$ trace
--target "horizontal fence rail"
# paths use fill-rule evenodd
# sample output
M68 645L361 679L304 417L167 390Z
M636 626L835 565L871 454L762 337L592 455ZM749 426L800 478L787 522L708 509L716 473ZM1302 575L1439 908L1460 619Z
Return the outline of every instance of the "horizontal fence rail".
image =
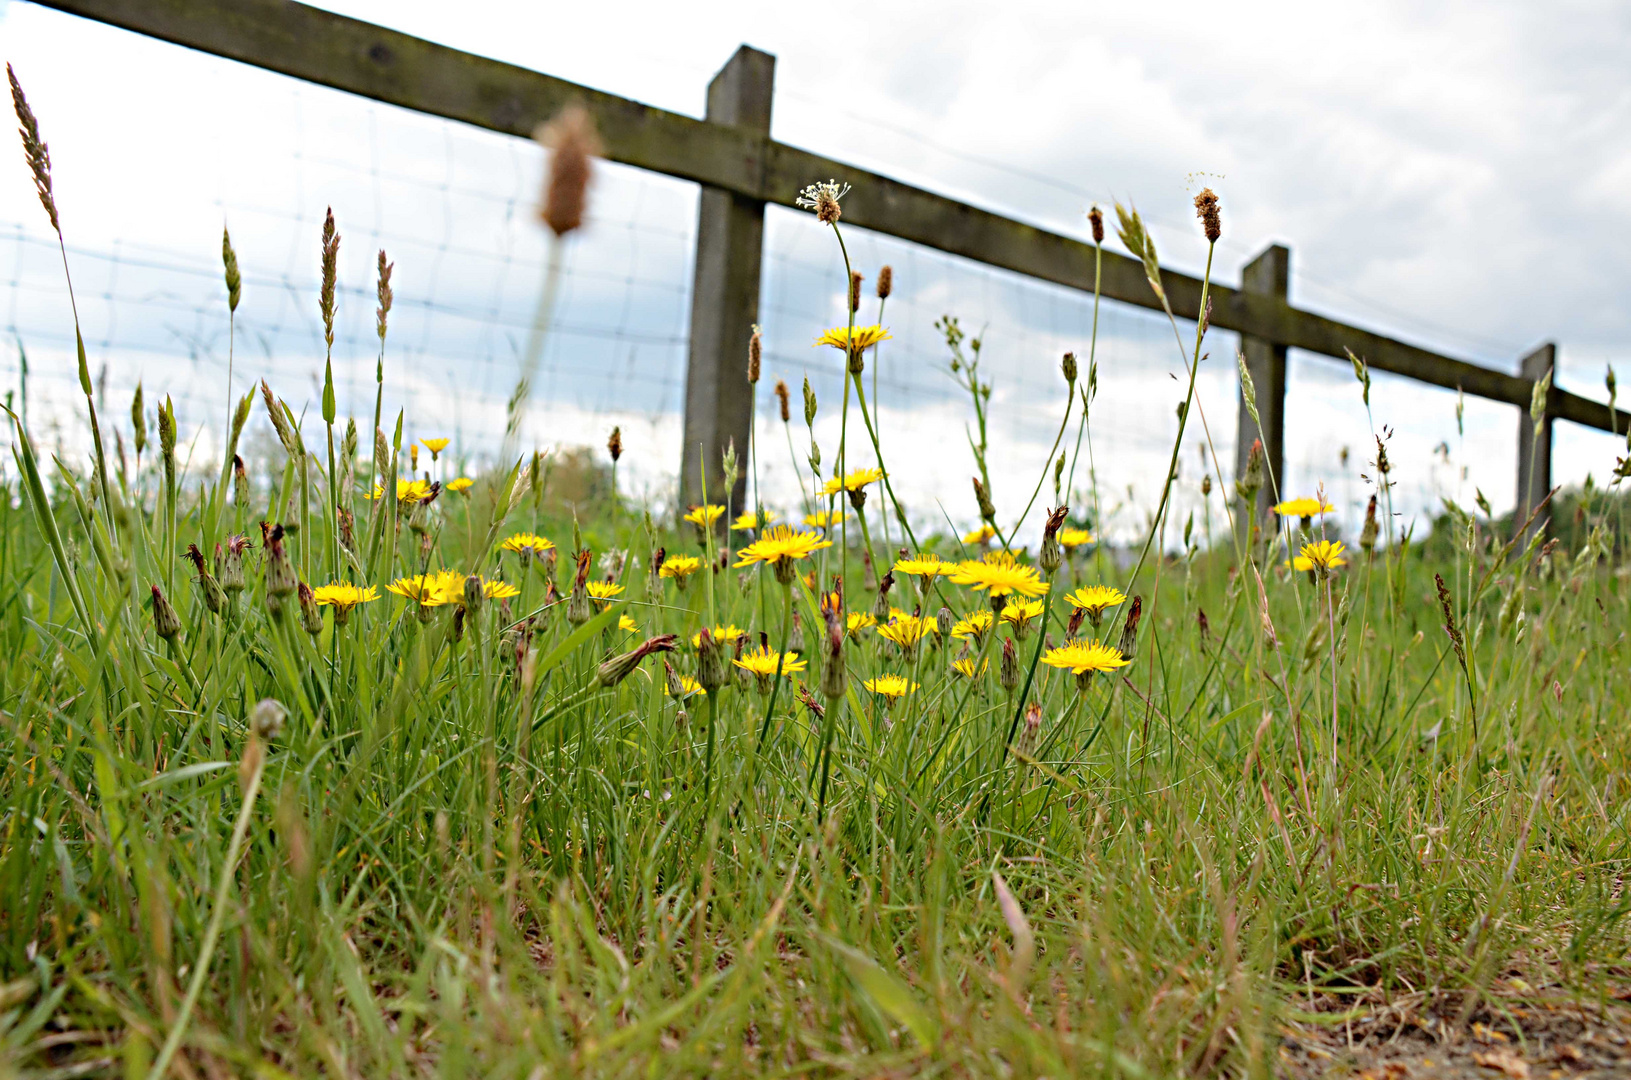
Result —
M1087 291L1094 289L1094 249L1090 244L770 139L766 122L686 116L289 0L35 0L44 6L392 105L524 138L570 103L582 104L594 116L608 160L681 178L753 203L792 206L797 193L809 182L836 176L854 186L844 203L844 222L1047 282ZM1527 361L1516 376L1461 360L1289 305L1283 289L1236 288L1212 282L1210 324L1272 347L1281 377L1258 391L1283 392L1284 350L1294 348L1343 360L1350 350L1374 369L1528 409L1538 375ZM1631 430L1631 414L1553 386L1545 401L1545 416L1615 433ZM1101 289L1107 299L1160 310L1139 260L1105 250ZM1163 267L1162 282L1175 315L1192 320L1200 318L1201 280ZM1520 509L1527 489L1550 477L1520 476Z

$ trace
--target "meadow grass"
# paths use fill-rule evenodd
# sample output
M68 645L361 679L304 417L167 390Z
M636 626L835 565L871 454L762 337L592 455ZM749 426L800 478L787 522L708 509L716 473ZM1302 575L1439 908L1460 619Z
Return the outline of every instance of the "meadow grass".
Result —
M143 403L125 425L86 415L98 436L90 459L43 461L20 416L13 417L15 473L0 505L0 1067L11 1073L162 1075L1273 1075L1288 1032L1331 1027L1452 1033L1537 1001L1603 1004L1625 990L1626 596L1604 529L1585 530L1578 550L1513 541L1484 517L1457 510L1431 547L1387 535L1305 573L1286 559L1324 534L1318 520L1228 524L1222 476L1211 491L1221 539L1210 547L1165 518L1172 478L1141 542L1117 552L1063 531L1097 524L1093 512L996 518L988 488L1030 492L1034 479L988 472L978 345L948 340L974 407L984 535L931 530L879 475L883 439L866 407L854 301L849 325L831 332L847 360L858 423L803 507L778 507L794 530L742 529L655 520L606 490L566 514L538 457L484 471L461 491L449 461L412 461L403 418L360 438L325 391L318 422L260 388L278 451L250 466L233 462L256 395L234 402L219 472L178 469L174 413L162 404L152 453ZM1114 462L1117 448L1089 442L1097 360L1064 365L1054 502L1099 503L1073 483ZM946 559L945 573L876 579L900 546ZM1114 657L1085 678L1051 664L1071 637ZM1063 594L1097 584L1126 593L1084 623ZM322 611L303 588L348 582L378 594ZM1193 414L1204 327L1179 347L1190 378L1180 417ZM1129 212L1120 233L1160 285L1153 244ZM989 593L1004 582L1037 593L1037 610ZM809 196L837 234L836 189ZM1582 520L1605 524L1615 507L1586 499ZM993 628L954 638L985 612Z

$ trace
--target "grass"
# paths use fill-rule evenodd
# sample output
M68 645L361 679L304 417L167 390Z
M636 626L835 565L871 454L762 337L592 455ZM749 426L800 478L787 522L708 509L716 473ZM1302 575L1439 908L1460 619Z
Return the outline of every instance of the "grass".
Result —
M1429 545L1384 541L1326 577L1284 567L1296 523L1203 547L1158 513L1144 541L1119 554L1083 545L1054 564L1038 515L1000 529L1050 587L1034 620L960 643L934 632L906 650L843 620L892 607L960 618L991 609L986 595L940 577L925 590L904 576L881 602L867 577L895 543L988 567L955 533L931 535L876 482L821 534L835 543L789 565L711 570L732 533L654 522L614 497L607 475L578 463L574 518L530 463L422 501L368 500L359 477L408 478L402 418L373 455L324 398L324 429L266 391L278 447L237 487L229 455L198 478L176 472L174 418L160 416L158 448L129 462L107 449L46 469L19 416L13 426L17 472L0 504L0 1060L6 1072L46 1075L934 1075L1269 1076L1282 1068L1286 1033L1390 1018L1456 1032L1538 1001L1600 1007L1625 991L1626 599L1601 531L1575 549L1521 546L1465 511ZM1108 583L1139 599L1111 609L1098 636L1131 662L1082 681L1045 661L1071 631L1066 589ZM800 654L804 672L749 676L697 630L728 625ZM1061 384L1065 447L1113 463L1115 447L1091 444L1094 357ZM276 593L288 573L314 585L347 580L381 589L343 623ZM211 552L233 532L251 534L243 592L230 592L230 558L188 574L186 544ZM447 569L425 606L383 591L395 579ZM974 401L983 461L985 413L975 344L955 373ZM522 557L501 544L515 532L545 533L565 557ZM702 562L689 579L651 575L656 549ZM1155 250L1130 214L1121 236L1153 268ZM864 689L885 673L918 685L896 700ZM881 450L872 414L858 410L857 449ZM1098 503L1053 473L1057 502ZM836 574L844 593L831 618L818 604ZM983 483L1023 493L1034 479L986 475ZM1178 344L1191 371L1203 352L1200 334ZM1182 417L1205 421L1191 378ZM623 587L603 604L586 595L602 579ZM860 410L865 355L848 357Z

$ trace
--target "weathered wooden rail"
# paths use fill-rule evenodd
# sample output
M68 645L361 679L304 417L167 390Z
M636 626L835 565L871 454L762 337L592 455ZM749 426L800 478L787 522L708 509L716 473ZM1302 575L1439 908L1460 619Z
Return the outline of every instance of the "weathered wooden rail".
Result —
M754 403L745 376L745 342L757 315L764 205L791 205L800 188L813 181L836 176L854 185L844 204L844 222L1059 285L1093 290L1093 246L769 138L775 58L744 45L709 86L706 117L699 120L288 0L34 0L49 7L396 106L523 137L570 102L581 103L595 117L609 160L697 182L702 189L692 311L682 471L682 498L694 500L704 464L717 491L719 453L728 438L746 446ZM1261 432L1241 407L1239 456L1260 436L1276 476L1282 476L1286 351L1295 348L1343 360L1350 349L1374 369L1519 407L1517 519L1550 487L1551 427L1555 418L1618 433L1631 429L1631 414L1553 387L1546 400L1543 438L1535 444L1528 412L1534 384L1554 366L1555 346L1544 344L1523 359L1517 376L1480 366L1291 306L1288 302L1289 251L1274 245L1245 266L1239 288L1212 283L1212 325L1238 332L1259 396ZM1102 295L1135 306L1159 308L1136 258L1104 252ZM1192 320L1200 316L1200 279L1163 268L1163 282L1176 315Z

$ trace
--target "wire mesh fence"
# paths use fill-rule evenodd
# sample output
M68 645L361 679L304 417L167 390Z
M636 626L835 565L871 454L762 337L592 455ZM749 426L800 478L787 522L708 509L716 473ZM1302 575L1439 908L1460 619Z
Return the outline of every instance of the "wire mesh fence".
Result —
M377 252L392 260L395 301L384 351L386 427L404 409L407 437L451 436L457 457L475 467L499 449L505 408L540 289L546 242L533 214L544 157L535 144L394 108L56 14L32 10L13 51L53 151L70 269L104 416L123 417L134 386L172 396L197 459L212 460L229 398L263 377L299 411L319 399L325 349L318 309L318 238L325 209L332 206L342 235L339 314L333 356L340 411L371 424L380 343L374 327ZM1095 346L1093 297L860 230L848 231L850 256L869 281L860 318L875 319L871 287L881 265L893 266L895 287L882 315L892 332L866 379L876 382L885 459L917 519L958 529L973 525L969 401L946 371L948 354L936 321L949 314L984 342L982 371L992 384L991 463L1000 514L1016 515L1047 467L1056 436L1074 449L1076 421L1059 433L1067 397L1059 357L1096 351L1099 389L1076 477L1080 504L1093 479L1108 534L1127 537L1143 529L1167 469L1195 326L1108 301L1099 310ZM614 424L623 430L625 492L663 511L675 497L698 196L694 184L607 163L597 171L590 226L566 244L563 280L524 434L537 447L600 446ZM1468 398L1458 420L1455 394L1377 373L1368 413L1346 366L1292 352L1283 490L1306 495L1322 484L1349 529L1362 516L1375 433L1392 427L1397 505L1414 515L1481 489L1498 509L1512 505L1514 409ZM760 312L767 354L756 413L759 477L767 502L790 509L800 500L805 431L795 405L790 452L770 387L809 379L821 405L815 435L830 468L838 444L842 356L810 344L824 328L843 321L844 267L830 233L804 213L768 208ZM0 173L0 268L6 349L0 351L0 376L15 395L26 394L30 422L46 441L79 448L72 319L61 258L17 153ZM1200 407L1179 454L1176 522L1223 531L1236 428L1235 335L1213 329L1199 379ZM1559 425L1558 480L1607 472L1613 438ZM218 249L221 226L230 228L244 275L244 299L230 332ZM59 59L73 52L98 65L100 83L125 88L116 98L89 92ZM1199 481L1215 454L1224 486L1203 499ZM851 430L850 462L870 465L871 451Z

